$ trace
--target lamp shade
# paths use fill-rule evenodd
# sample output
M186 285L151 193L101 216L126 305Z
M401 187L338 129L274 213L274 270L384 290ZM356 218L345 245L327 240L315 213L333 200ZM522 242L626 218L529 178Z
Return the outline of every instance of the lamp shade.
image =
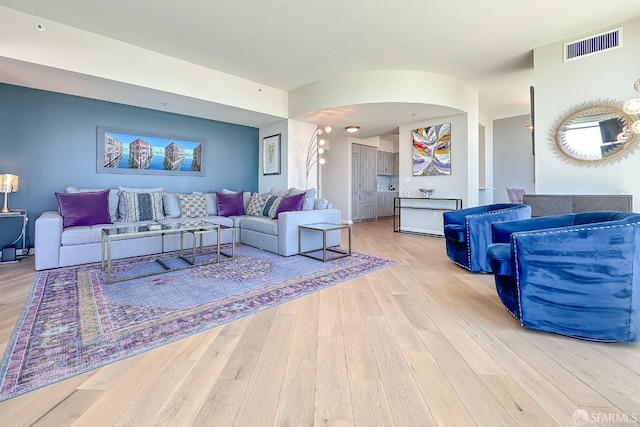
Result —
M0 174L0 192L3 193L17 192L18 190L19 179L17 175L9 174Z

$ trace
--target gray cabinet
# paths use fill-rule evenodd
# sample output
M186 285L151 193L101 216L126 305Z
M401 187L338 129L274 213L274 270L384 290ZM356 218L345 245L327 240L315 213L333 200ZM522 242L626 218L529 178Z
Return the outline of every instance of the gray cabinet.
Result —
M377 151L377 165L376 169L377 171L377 175L397 175L397 158L398 160L397 153L393 153L384 151Z
M398 192L378 192L377 197L377 217L384 217L393 215L393 208L394 198L398 196Z
M377 162L377 151L375 148L358 144L352 144L352 220L356 221L372 219L376 219L377 198L376 184Z
M393 153L393 160L392 158L393 164L393 175L398 176L399 174L399 153L397 152L395 153Z

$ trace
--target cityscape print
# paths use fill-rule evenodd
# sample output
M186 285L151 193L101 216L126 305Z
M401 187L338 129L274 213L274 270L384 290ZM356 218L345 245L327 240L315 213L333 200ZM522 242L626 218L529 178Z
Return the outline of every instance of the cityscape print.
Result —
M104 135L102 142L103 146L103 166L105 170L111 169L120 171L131 170L155 172L202 172L202 142L182 140L173 138L156 137L145 135L105 130L101 133L99 128L99 133Z

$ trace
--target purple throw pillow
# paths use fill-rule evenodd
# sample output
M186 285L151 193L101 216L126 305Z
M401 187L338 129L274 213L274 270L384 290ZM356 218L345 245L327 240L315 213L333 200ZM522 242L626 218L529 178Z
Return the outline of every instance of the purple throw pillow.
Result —
M216 192L217 198L218 215L223 216L232 216L245 215L245 212L243 196L243 191L235 193L228 193Z
M101 224L112 224L109 212L109 190L78 193L55 193L59 207L59 212L63 219L63 228L75 226L87 226Z
M284 196L279 205L277 209L276 218L278 217L279 213L283 212L296 211L301 211L302 207L305 196L306 193L303 192L298 194L292 195Z

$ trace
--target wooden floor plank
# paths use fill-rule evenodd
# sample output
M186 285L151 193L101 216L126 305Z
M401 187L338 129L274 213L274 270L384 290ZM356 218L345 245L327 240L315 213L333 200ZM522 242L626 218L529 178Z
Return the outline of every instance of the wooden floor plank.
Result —
M328 289L320 293L320 313L318 319L317 355L315 410L314 418L315 423L324 425L329 423L346 422L353 423L353 417L347 364L340 308L337 289Z
M385 319L377 317L365 317L365 323L368 334L380 338L373 346L374 354L381 373L382 380L396 426L435 426L435 422L421 394L387 323Z
M263 351L256 363L256 367L249 383L233 425L237 427L252 426L269 426L273 425L277 408L278 399L283 379L296 320L294 315L277 313L276 317L270 330Z
M470 273L446 259L444 239L393 232L390 219L353 224L353 250L394 259L400 263L210 330L8 400L0 403L0 426L46 426L143 425L166 426L328 426L341 427L444 426L573 426L573 414L580 409L601 420L588 425L637 425L640 411L640 344L593 343L524 329L505 311L496 295L492 275ZM5 350L24 307L36 276L33 256L0 268L0 352Z
M423 331L419 333L428 349L464 404L476 423L481 426L513 426L517 425L515 421L497 400L473 369L467 364L462 356L446 336L444 332L433 332Z
M289 351L275 415L274 425L281 426L304 426L313 424L315 409L314 402L318 388L317 382L313 380L317 372L318 340L319 323L326 319L318 314L321 310L319 306L321 298L320 294L314 294L308 298L295 300L298 309L292 336L292 341ZM320 293L326 294L326 290Z
M188 376L179 384L173 395L159 412L154 419L154 424L167 426L180 425L189 425L197 417L211 390L212 385L220 376L235 350L238 343L242 338L251 321L251 318L244 318L223 326L207 350L194 366Z

